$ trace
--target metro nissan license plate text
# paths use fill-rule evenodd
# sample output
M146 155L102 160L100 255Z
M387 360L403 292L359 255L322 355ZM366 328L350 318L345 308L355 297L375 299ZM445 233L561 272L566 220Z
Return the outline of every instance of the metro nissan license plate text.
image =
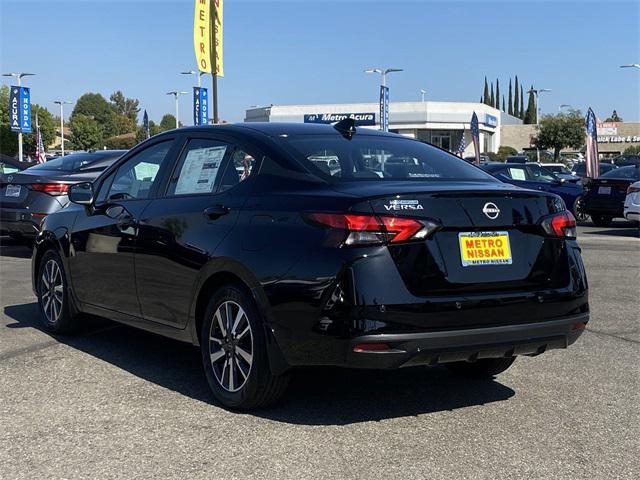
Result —
M463 232L459 233L459 239L461 258L463 266L500 265L507 265L512 264L512 258L509 240L509 234L505 231L500 232Z

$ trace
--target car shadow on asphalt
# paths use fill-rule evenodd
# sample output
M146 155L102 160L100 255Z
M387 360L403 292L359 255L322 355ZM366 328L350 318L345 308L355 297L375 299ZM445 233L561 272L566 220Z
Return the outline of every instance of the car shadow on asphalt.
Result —
M415 367L393 371L354 370L321 367L293 370L290 385L284 399L280 403L269 408L249 412L250 415L285 423L305 425L342 425L418 415L504 401L515 395L514 390L498 382L461 379L450 376L444 367ZM101 319L92 317L87 319L80 331L75 335L50 335L61 343L105 361L145 380L199 401L215 404L206 382L198 350L189 345ZM37 303L6 306L3 312L17 323L8 324L6 328L33 328L41 330Z
M32 254L32 249L31 247L17 241L11 239L7 239L3 238L0 242L0 257L27 258L31 258Z

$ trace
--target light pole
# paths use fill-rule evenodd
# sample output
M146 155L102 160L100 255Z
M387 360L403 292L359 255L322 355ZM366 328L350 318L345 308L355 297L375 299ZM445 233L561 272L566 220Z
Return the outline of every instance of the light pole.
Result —
M532 93L535 98L536 127L539 127L539 119L541 111L539 101L539 94L552 91L549 89L543 89L545 88L537 89L532 88L526 93ZM536 141L537 161L540 162L540 151Z
M363 71L366 73L379 73L381 76L381 91L383 91L386 86L386 75L390 73L403 71L403 69L393 68L370 68ZM384 114L388 115L388 111L384 111L383 107L388 108L387 103L385 99L381 98L381 118ZM387 127L385 117L380 119L381 130L386 131Z
M191 70L189 71L187 71L179 72L183 75L195 75L197 80L197 86L200 87L201 87L201 76L205 74L207 72L198 72Z
M57 100L59 101L54 101L54 104L58 104L60 107L60 124L61 146L61 156L63 157L65 156L64 143L64 118L63 105L67 104L71 104L72 102L61 100Z
M561 104L560 106L559 104L558 110L561 114L563 108L572 108L572 105L568 104Z
M636 68L640 69L640 63L632 63L634 64L630 64L620 65L620 68Z
M36 74L23 72L11 73L5 73L1 75L9 77L14 77L17 79L18 87L21 87L21 79L26 76L32 76ZM23 135L21 130L18 134L18 147L19 161L22 162L23 160Z
M178 97L181 95L186 94L189 92L179 91L173 91L165 93L168 95L173 95L175 100L175 128L179 128L179 102Z
M422 89L420 90L421 94L421 100L423 104L425 101L425 96L427 92L426 90Z

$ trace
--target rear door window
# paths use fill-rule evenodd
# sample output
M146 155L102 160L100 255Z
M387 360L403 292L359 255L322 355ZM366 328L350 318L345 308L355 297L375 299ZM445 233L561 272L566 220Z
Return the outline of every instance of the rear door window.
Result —
M218 190L224 169L224 161L230 153L232 148L230 144L210 139L191 139L184 150L179 161L173 177L171 178L168 189L168 195L176 195L209 194L214 193Z

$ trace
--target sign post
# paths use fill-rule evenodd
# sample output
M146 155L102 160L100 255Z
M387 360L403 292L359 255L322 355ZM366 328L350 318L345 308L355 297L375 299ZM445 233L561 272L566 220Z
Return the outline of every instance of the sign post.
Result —
M11 131L18 132L18 149L19 161L23 161L23 133L31 133L32 129L30 94L30 89L27 87L21 87L20 85L10 87L9 106L10 127Z

